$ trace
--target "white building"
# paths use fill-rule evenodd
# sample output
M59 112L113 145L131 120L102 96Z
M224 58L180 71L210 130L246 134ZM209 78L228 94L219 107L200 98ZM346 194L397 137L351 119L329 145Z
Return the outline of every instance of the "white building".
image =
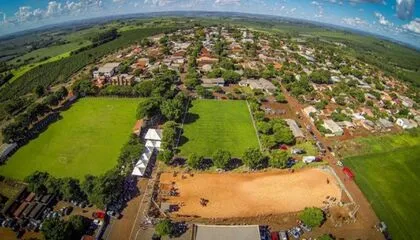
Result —
M396 120L396 124L404 129L409 129L417 127L419 125L416 122L405 118L399 118Z
M111 77L117 72L120 65L120 63L114 62L110 63L107 63L104 65L98 68L99 69L93 72L93 77L96 78L101 77L99 76Z
M343 135L343 130L337 123L330 119L326 119L328 120L324 120L324 122L323 126L327 129L331 131L333 135L339 136Z

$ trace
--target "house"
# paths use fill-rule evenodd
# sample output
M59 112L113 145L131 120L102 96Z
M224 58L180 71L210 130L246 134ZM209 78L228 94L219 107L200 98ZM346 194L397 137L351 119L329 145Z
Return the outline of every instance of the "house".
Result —
M192 232L192 240L210 240L219 239L240 240L261 240L260 229L258 225L208 225L194 224Z
M202 66L206 64L211 64L211 65L218 62L218 58L215 58L206 56L202 56L202 57L197 58L197 62L198 66Z
M401 102L402 105L408 108L412 108L414 104L414 101L409 98L404 96L400 96Z
M247 86L251 88L253 90L255 89L264 91L270 94L274 93L277 89L277 88L274 84L267 80L263 78L261 78L257 80L249 79L240 81L239 84L241 86Z
M339 126L343 128L349 128L347 129L352 128L353 128L354 130L355 126L352 122L348 121L342 121L340 122L336 122Z
M328 120L324 120L324 122L323 126L327 129L331 131L335 136L339 136L343 135L343 130L337 123L330 119L326 119Z
M381 118L381 119L378 120L377 123L380 127L385 128L391 128L393 127L393 123L389 121L386 119Z
M418 125L415 121L404 118L399 118L396 120L396 124L404 129L409 129L417 127Z
M202 83L201 85L204 87L211 87L220 86L224 86L225 82L223 78L203 78L201 79Z
M316 108L312 106L309 106L305 108L304 107L303 111L306 115L312 119L312 116L310 115L314 114L318 113L317 112Z
M93 76L94 78L98 78L100 76L111 77L117 72L120 65L120 63L114 62L110 63L107 63L104 65L98 68L99 69L93 72Z
M297 139L298 138L304 138L304 135L302 131L297 124L293 119L285 119L285 120L289 127L292 132L293 136Z
M131 86L134 82L134 77L133 75L125 74L119 74L121 75L113 76L111 79L111 83L112 85L125 86Z
M0 146L0 163L4 162L18 147L17 143L5 143Z
M136 134L134 135L140 136L141 131L143 127L144 123L143 119L139 119L141 120L137 120L135 126L133 128L133 134Z
M366 119L365 120L361 120L360 125L361 123L361 126L368 130L373 130L375 127L376 126L374 122L370 120Z

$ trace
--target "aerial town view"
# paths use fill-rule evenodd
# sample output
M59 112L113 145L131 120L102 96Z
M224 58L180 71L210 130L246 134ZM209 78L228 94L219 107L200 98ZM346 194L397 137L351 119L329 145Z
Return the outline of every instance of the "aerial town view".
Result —
M157 0L149 1L109 0L37 1L0 1L0 240L28 239L51 240L138 240L161 239L197 240L333 240L420 239L420 163L420 77L420 4L412 0L381 1L353 0L333 1Z

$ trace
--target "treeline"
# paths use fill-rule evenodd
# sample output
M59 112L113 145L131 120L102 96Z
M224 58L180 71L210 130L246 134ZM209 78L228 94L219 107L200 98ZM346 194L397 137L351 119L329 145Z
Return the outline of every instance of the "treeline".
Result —
M146 29L139 29L123 32L119 38L96 47L70 56L60 60L43 64L32 69L14 81L10 85L6 85L0 92L0 102L2 102L13 97L25 95L33 90L36 86L40 85L46 87L56 83L67 82L70 76L88 64L93 62L108 54L114 52L119 49L149 36L164 32L171 31L173 28L148 28Z
M2 130L3 137L5 142L25 142L29 138L32 133L31 129L33 125L37 123L40 118L53 111L52 107L57 106L61 100L62 100L68 95L68 91L65 87L61 87L57 92L48 93L43 100L44 101L38 102L30 103L30 100L22 97L18 98L13 98L6 103L4 108L7 113L11 116L21 109L26 105L28 106L24 111L16 116L13 121L6 125ZM36 88L36 93L39 97L45 94L45 90L41 85Z

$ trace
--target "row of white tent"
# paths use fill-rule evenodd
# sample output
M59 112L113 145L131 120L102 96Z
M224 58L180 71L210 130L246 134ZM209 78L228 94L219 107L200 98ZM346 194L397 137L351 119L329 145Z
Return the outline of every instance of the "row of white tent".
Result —
M144 176L146 169L155 149L160 150L162 135L162 130L158 129L149 129L144 137L146 141L145 145L145 149L143 153L141 154L140 158L135 165L135 166L132 172L132 175L139 176Z

